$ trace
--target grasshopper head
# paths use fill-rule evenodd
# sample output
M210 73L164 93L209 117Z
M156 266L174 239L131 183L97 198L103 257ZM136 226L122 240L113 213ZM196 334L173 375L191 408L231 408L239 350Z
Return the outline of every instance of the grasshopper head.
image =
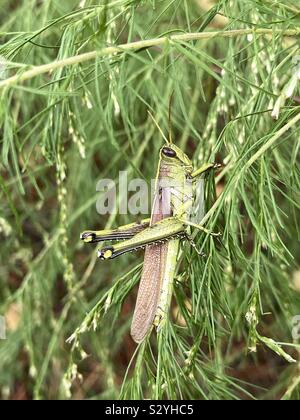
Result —
M180 166L184 166L191 167L192 163L186 154L178 147L174 144L170 142L167 146L163 146L161 149L161 156L162 160L166 160L168 162L176 163L180 165Z

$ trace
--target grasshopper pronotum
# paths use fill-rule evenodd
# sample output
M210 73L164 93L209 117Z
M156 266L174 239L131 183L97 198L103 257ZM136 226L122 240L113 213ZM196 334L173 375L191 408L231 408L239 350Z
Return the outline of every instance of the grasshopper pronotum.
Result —
M159 330L169 309L171 299L179 245L181 239L186 238L192 241L188 234L188 226L192 226L213 235L217 235L210 232L203 227L190 221L190 215L195 195L195 180L205 172L210 169L219 167L220 165L212 163L205 164L197 170L193 170L192 162L180 148L173 144L171 134L168 139L163 135L167 144L161 148L156 180L156 186L151 217L140 222L127 225L112 230L92 231L86 231L81 234L81 239L86 242L97 242L109 240L123 240L115 244L98 249L98 255L102 260L112 259L127 252L141 248L145 248L144 264L131 328L131 335L136 343L142 342L154 324Z

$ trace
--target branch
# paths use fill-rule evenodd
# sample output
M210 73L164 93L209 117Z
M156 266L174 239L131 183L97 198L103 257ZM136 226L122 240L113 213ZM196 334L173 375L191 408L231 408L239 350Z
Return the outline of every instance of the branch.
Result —
M145 48L150 48L156 46L160 46L168 42L186 42L195 40L210 39L218 37L229 38L248 35L248 34L265 35L272 35L276 34L291 37L300 35L300 28L293 30L284 30L260 28L258 29L242 29L226 31L221 31L194 33L189 33L145 40L108 47L81 54L35 67L23 73L15 75L0 82L0 89L3 88L12 86L17 83L21 83L42 74L49 73L54 70L68 66L77 64L92 60L98 57L102 57L106 56L115 55L122 52L127 52L136 51Z
M271 148L276 141L280 138L288 131L295 126L297 126L297 124L300 120L300 112L294 117L285 125L279 130L261 147L248 161L243 168L243 172L244 172L249 169L250 166L259 158L270 148Z

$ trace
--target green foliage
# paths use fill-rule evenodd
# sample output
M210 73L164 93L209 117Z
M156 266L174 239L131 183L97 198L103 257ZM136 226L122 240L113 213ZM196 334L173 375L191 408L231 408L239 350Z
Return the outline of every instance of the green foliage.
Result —
M0 313L7 316L8 339L0 342L0 398L156 398L219 399L270 398L299 399L299 343L292 338L292 318L300 313L299 274L299 122L300 118L299 57L300 9L297 1L263 0L221 0L208 7L205 0L136 0L68 1L2 0L1 15L0 78L4 79L30 71L26 81L9 85L2 81L0 95L1 144L0 181L1 206L0 215ZM196 242L208 257L200 259L188 243L183 243L171 311L165 327L136 349L128 334L143 254L123 256L116 261L101 263L92 248L79 243L79 233L87 228L101 229L131 222L132 216L113 215L101 218L96 211L96 182L103 178L118 179L119 170L126 170L129 178L142 177L149 181L155 176L158 151L164 141L146 111L150 109L166 133L168 129L168 102L174 90L172 121L175 141L193 160L196 167L205 161L221 161L225 166L215 177L211 173L206 184L206 227L223 232L218 241L198 232ZM152 47L140 45L111 55L100 53L104 47L169 36L169 41ZM208 32L203 40L172 40L173 34ZM97 50L94 58L67 65L66 58ZM222 32L219 36L209 36L211 30ZM40 71L43 64L48 64L47 71ZM239 34L226 32L241 29Z

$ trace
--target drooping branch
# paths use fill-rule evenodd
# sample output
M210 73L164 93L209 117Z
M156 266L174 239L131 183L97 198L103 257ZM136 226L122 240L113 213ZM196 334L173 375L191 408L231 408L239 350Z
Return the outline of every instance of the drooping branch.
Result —
M131 52L146 48L161 46L169 42L187 42L197 40L212 39L217 37L226 38L231 38L241 36L245 36L250 34L257 35L280 35L290 37L300 35L300 28L293 30L282 30L261 28L251 29L242 29L223 31L219 31L195 33L188 33L138 41L130 43L107 47L100 49L59 60L51 62L47 64L36 66L22 73L14 74L16 75L0 81L0 88L9 87L33 78L39 75L49 73L53 70L82 63L88 61L92 60L98 57L111 56L121 53Z

